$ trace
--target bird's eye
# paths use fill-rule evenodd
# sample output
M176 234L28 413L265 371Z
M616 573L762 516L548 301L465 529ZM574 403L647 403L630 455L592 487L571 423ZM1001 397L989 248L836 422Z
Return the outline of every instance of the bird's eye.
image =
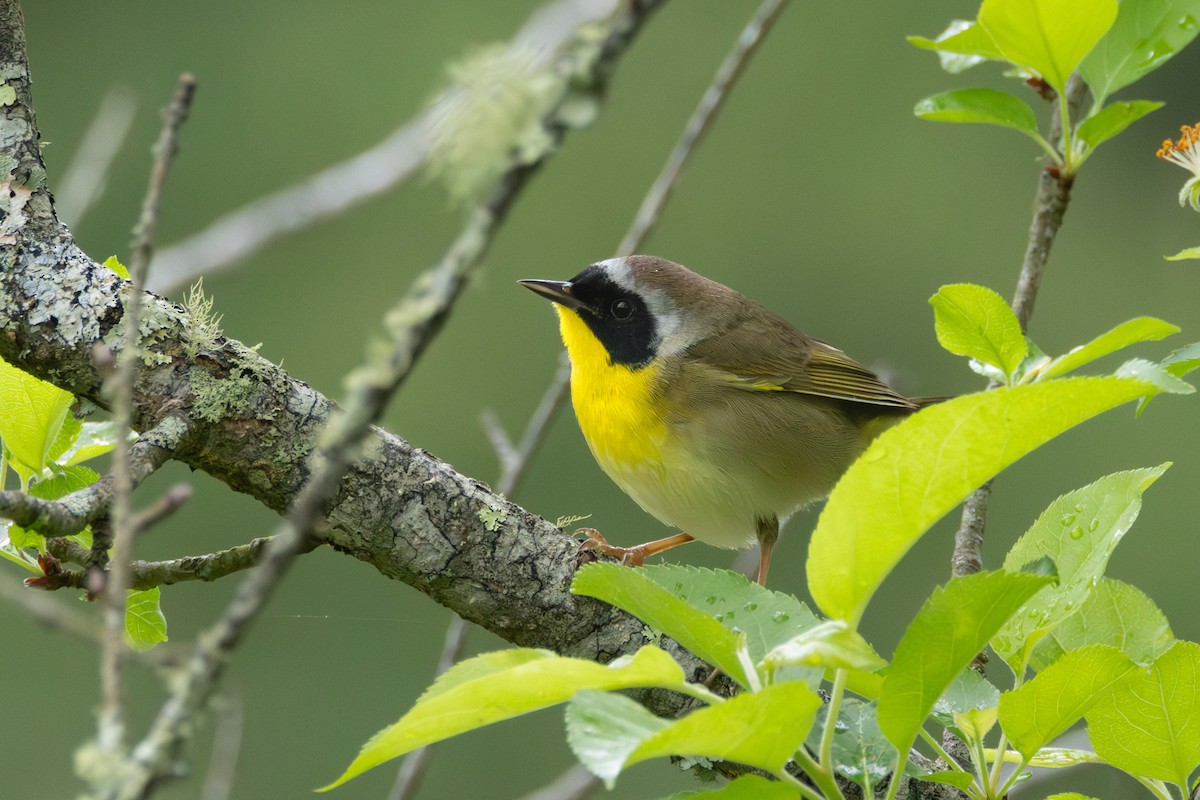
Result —
M627 299L622 298L613 302L610 308L610 311L613 317L619 320L626 320L632 316L634 309L633 303Z

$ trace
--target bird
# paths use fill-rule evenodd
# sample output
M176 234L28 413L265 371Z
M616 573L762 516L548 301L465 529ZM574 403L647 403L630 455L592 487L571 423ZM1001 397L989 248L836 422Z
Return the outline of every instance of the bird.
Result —
M875 436L934 399L907 398L833 345L800 332L785 319L733 289L663 257L632 255L595 262L568 280L524 279L517 283L553 302L569 360L572 404L583 436L600 468L647 513L681 532L631 547L611 546L597 530L584 528L584 546L639 567L647 557L696 539L724 549L761 545L757 581L765 586L772 552L782 523L795 511L824 497Z

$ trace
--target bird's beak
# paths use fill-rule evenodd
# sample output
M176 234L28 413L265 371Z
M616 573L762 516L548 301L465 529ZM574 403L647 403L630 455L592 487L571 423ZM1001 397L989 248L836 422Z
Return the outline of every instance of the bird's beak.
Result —
M523 279L516 282L542 296L562 306L578 311L586 311L594 313L590 307L571 294L572 282L540 279Z

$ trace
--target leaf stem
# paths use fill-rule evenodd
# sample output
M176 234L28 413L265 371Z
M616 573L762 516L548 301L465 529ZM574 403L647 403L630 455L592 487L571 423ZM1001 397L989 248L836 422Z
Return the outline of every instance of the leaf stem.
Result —
M1059 117L1061 125L1061 156L1054 156L1056 161L1061 165L1064 175L1072 175L1077 167L1073 159L1073 150L1071 146L1072 132L1074 127L1071 118L1066 88L1058 93Z
M1174 800L1166 785L1160 780L1149 779L1138 776L1133 776L1136 780L1155 796L1161 800ZM1185 798L1187 793L1184 793Z
M822 734L818 756L821 766L833 772L832 753L832 744L838 718L840 714L840 705L845 692L849 674L847 669L841 668L836 670L827 710L825 725Z
M980 795L985 798L989 798L993 796L987 765L986 752L980 739L972 737L970 743L973 765L975 769L977 783L981 790Z
M1023 756L1014 771L1003 784L995 794L999 797L1004 797L1007 793L1017 781L1024 770L1028 767L1030 759ZM1004 751L999 748L997 750L997 759L996 763L999 764L1004 761ZM1002 737L1001 744L1006 746L1006 742Z
M903 762L908 755L896 748L897 758L897 771L894 772L889 783L886 800L895 800L901 781L902 773L900 769L899 764Z
M1000 774L1002 766L1004 762L1004 756L1007 750L1007 736L1001 730L1001 735L998 743L995 749L996 756L989 773L987 782L985 785L988 791L988 797L1003 797L1004 791L996 791L1000 781Z
M970 771L966 769L946 751L940 742L930 733L925 728L921 728L918 732L922 740L926 742L934 752L937 757L947 764L951 770L970 774Z
M801 746L793 756L793 760L816 785L820 789L820 793L815 792L809 787L784 770L782 774L786 776L788 782L801 788L801 793L804 797L845 800L844 796L833 775L820 764Z

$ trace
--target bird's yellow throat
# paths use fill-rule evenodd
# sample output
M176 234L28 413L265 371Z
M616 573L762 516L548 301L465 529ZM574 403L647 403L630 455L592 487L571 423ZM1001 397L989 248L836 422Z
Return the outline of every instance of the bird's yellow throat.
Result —
M657 384L658 371L653 363L636 370L620 364L613 364L606 349L576 311L555 305L560 321L560 331L572 365L571 383L572 399L579 425L593 453L607 472L612 473L644 462L661 463L661 447L667 431L659 411L660 399Z

